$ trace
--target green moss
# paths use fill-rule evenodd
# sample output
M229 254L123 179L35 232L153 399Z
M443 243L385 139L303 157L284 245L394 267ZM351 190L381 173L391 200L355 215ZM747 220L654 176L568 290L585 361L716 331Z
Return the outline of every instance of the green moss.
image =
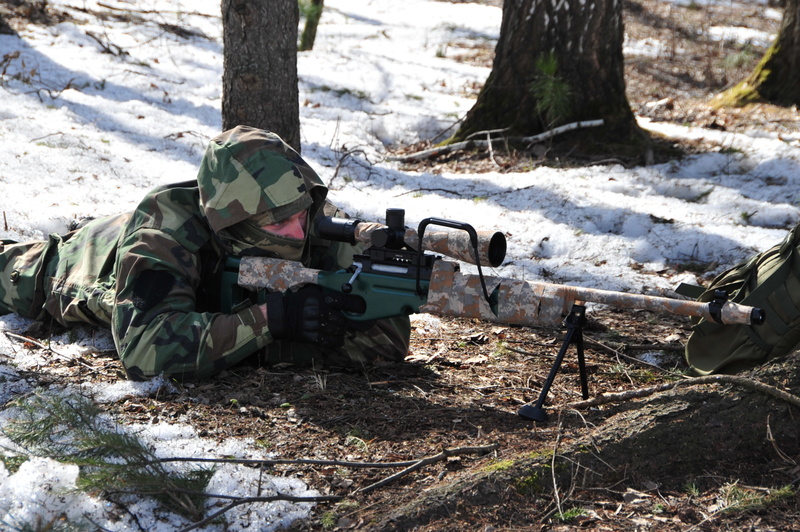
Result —
M772 68L769 65L773 58L780 49L775 43L767 51L750 76L740 83L715 97L711 102L711 108L734 107L744 107L750 104L767 100L762 93L761 88L769 79L773 74Z
M553 450L549 449L548 450L531 452L526 456L533 460L539 461L552 460Z
M764 100L755 86L751 85L747 79L716 97L711 101L712 108L735 107L743 107Z
M515 462L514 460L495 460L481 469L484 471L490 472L497 471L504 471L509 469L514 466Z
M555 520L567 523L579 517L587 514L586 509L574 507L576 508L571 508L561 513L557 513L554 518Z

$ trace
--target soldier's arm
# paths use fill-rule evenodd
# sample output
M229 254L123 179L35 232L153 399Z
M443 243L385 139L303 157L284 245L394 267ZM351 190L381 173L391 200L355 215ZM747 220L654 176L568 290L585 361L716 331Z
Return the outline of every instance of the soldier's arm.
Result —
M179 245L166 234L152 229L141 229L127 237L120 247L117 269L117 291L112 320L112 331L120 357L130 378L141 379L161 374L206 377L242 360L271 342L265 317L255 305L231 315L212 312L197 312L195 293L201 280L197 255Z

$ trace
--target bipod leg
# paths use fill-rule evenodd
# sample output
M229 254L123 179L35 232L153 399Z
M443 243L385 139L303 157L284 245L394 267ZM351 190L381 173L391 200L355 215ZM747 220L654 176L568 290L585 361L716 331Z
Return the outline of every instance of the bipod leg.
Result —
M584 305L575 303L564 322L567 329L561 348L550 370L548 377L543 385L537 400L533 405L529 403L521 407L518 411L519 416L532 420L543 422L549 418L544 410L543 406L556 375L562 363L570 344L574 343L576 347L580 374L582 395L584 399L588 399L588 381L585 363L583 335L583 327L586 322L586 309Z

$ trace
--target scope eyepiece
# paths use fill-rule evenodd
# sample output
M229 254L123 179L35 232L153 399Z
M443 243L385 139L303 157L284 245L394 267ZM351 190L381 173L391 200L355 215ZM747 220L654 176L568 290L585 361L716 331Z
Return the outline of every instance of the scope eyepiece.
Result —
M324 239L340 242L345 242L351 244L356 244L355 231L357 225L361 223L360 219L328 217L320 217L316 223L316 234L320 237Z

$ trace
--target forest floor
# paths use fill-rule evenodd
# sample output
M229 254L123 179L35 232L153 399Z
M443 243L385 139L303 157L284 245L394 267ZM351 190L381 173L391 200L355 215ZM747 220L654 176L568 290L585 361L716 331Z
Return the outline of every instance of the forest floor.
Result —
M303 465L280 466L272 473L298 475L322 493L343 496L342 502L318 506L312 518L293 524L293 530L393 528L388 517L398 508L475 475L496 470L520 456L553 456L572 442L583 441L599 430L613 404L575 410L565 406L582 400L575 348L570 350L548 396L549 422L535 423L517 416L518 408L536 399L563 339L564 330L489 325L473 320L415 318L411 351L406 363L345 371L247 365L231 369L212 381L183 386L178 392L120 401L110 407L124 421L147 423L173 420L192 423L202 437L219 439L253 437L281 458L309 458L371 463L416 460L437 455L447 448L458 451L373 489L368 488L397 470ZM800 481L796 467L753 458L730 471L714 464L678 480L650 479L614 483L582 482L578 473L548 488L534 489L520 479L500 495L441 504L443 511L397 525L398 529L431 530L658 530L800 530L800 498L795 489L779 491ZM654 0L628 0L625 4L626 34L633 40L649 39L669 44L663 56L626 58L626 72L630 103L636 114L659 120L737 131L753 128L775 132L798 132L798 110L759 104L746 109L712 110L708 104L712 96L750 71L765 50L710 39L703 29L713 25L733 25L775 31L779 22L762 18L762 6L724 3L684 7ZM591 313L585 331L589 394L630 391L681 379L686 370L681 351L690 331L689 319L646 312L614 309ZM581 164L581 157L555 145L545 153L469 154L418 163L430 171L518 169L538 164ZM99 353L80 362L93 368L89 377L85 367L54 357L36 376L43 386L52 383L112 382L125 377L114 353ZM465 60L491 65L492 48L465 50ZM688 145L678 146L684 153L720 147ZM637 478L636 471L622 472L622 478Z

